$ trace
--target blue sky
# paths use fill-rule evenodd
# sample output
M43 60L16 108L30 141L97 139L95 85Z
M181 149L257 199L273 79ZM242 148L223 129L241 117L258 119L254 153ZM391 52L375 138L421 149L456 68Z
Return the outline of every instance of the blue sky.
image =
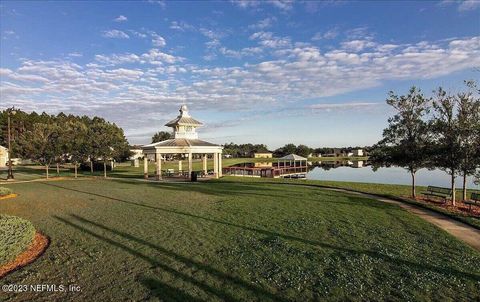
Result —
M474 68L480 66L480 1L237 1L134 1L90 1L64 2L2 1L0 9L0 108L15 106L28 111L63 112L103 116L123 127L131 143L149 143L151 135L157 130L167 130L163 124L177 115L179 106L186 102L193 116L205 123L199 137L215 142L265 143L272 149L291 142L316 147L327 146L370 145L379 139L391 110L384 104L388 90L403 94L412 85L420 86L427 94L440 85L454 92L462 88L463 79L478 79L480 73Z

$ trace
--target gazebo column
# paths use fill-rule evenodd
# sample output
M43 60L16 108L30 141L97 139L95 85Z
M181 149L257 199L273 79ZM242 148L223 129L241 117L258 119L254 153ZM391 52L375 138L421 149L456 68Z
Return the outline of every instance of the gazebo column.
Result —
M218 178L219 177L218 172L218 158L217 154L219 153L213 153L214 169L214 174L215 178Z
M144 154L144 179L148 179L148 158L147 154Z
M162 179L161 170L161 160L162 158L160 153L156 153L156 180L160 180Z
M182 166L182 160L179 160L178 163L178 169L180 173L183 169Z
M188 156L188 177L191 177L191 174L193 170L192 163L192 153L189 153Z
M207 166L207 154L203 154L202 158L203 166L203 172L206 176L208 171Z
M222 153L218 153L218 173L219 177L222 177L223 173L222 162Z

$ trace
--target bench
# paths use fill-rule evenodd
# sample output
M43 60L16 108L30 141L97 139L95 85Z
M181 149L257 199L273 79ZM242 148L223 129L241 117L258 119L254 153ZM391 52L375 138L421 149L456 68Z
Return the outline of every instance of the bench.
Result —
M471 197L470 200L468 200L464 201L464 203L469 205L469 209L471 212L472 206L473 205L475 205L480 206L480 193L471 193Z
M423 195L427 196L431 196L443 198L444 202L446 202L449 197L451 200L452 194L452 190L448 188L437 187L433 186L428 186L427 191L422 193Z

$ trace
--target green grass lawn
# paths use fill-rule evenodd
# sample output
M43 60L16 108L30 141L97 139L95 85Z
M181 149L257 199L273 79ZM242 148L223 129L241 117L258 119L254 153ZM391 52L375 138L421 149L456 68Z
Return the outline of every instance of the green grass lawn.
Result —
M355 182L325 181L306 181L310 184L318 184L326 186L347 189L390 197L400 197L408 202L428 208L443 213L477 228L480 229L480 218L473 216L468 213L458 212L450 212L436 205L412 200L408 197L411 195L411 187L404 185L382 184L361 183ZM422 192L427 192L427 187L417 186L416 191L418 196L422 196ZM462 190L458 189L456 191L456 200L461 200L462 196ZM468 190L467 193L468 197L473 192L478 192L478 190Z
M15 259L16 256L27 249L30 244L31 244L35 234L35 229L31 222L21 218L7 215L0 214L0 265L5 264Z
M333 181L315 180L302 180L280 179L271 179L259 178L247 179L239 178L235 181L260 182L264 182L283 183L293 185L300 185L323 186L350 190L383 196L393 198L399 198L403 201L417 205L442 213L460 221L464 222L476 228L480 229L480 218L464 212L452 212L431 203L427 203L410 199L411 191L411 187L407 185L387 184L368 183L356 182ZM422 196L422 192L426 192L427 187L421 186L416 186L417 196ZM461 201L462 195L461 189L457 189L456 199ZM477 190L468 189L467 192L468 197L473 192L480 192Z
M51 237L51 245L44 255L34 263L6 277L0 284L75 284L82 287L80 293L37 293L3 294L2 299L43 300L111 301L126 300L203 301L260 301L315 300L345 301L386 300L396 301L415 300L471 301L480 299L480 254L443 231L396 206L344 193L328 191L321 188L227 178L222 180L197 183L146 183L127 179L62 181L9 184L20 197L0 201L0 212L25 218Z

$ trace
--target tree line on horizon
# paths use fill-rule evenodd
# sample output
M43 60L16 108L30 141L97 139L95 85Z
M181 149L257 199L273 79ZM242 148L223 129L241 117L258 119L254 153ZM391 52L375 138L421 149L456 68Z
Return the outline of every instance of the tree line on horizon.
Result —
M55 163L59 174L59 165L67 162L74 165L75 177L77 177L77 170L82 164L82 168L89 166L92 175L97 164L103 163L104 174L106 178L107 162L114 159L119 161L126 158L130 155L129 146L122 129L115 124L107 121L100 117L77 116L71 114L67 115L62 112L56 115L50 115L44 112L40 114L35 112L27 113L18 109L10 108L0 112L0 145L8 146L8 132L7 117L14 110L15 114L11 116L11 134L12 152L11 157L17 157L29 159L45 167L47 179L49 175L49 168Z
M411 175L411 197L416 198L416 181L415 176L418 170L425 168L430 169L439 168L451 176L452 203L455 207L455 178L460 175L463 179L462 190L462 200L467 199L466 178L473 175L478 183L480 182L480 92L475 81L465 81L466 89L455 94L449 93L440 87L434 91L432 97L425 96L419 88L412 87L406 95L398 95L391 91L386 101L395 111L394 115L388 119L388 126L383 132L383 138L374 147L370 159L375 167L389 166L393 165L405 168Z
M304 157L308 157L312 154L315 156L319 154L330 154L336 151L343 153L348 153L355 149L371 150L371 147L367 146L363 147L346 147L338 148L328 147L314 148L304 145L305 144L296 145L292 143L285 144L284 146L271 151L269 149L265 144L254 144L250 143L238 144L232 142L223 144L224 154L229 155L235 158L246 158L251 157L253 153L272 152L275 157L280 157L291 154L296 154ZM155 143L174 138L172 132L162 131L158 131L152 136L151 143Z

